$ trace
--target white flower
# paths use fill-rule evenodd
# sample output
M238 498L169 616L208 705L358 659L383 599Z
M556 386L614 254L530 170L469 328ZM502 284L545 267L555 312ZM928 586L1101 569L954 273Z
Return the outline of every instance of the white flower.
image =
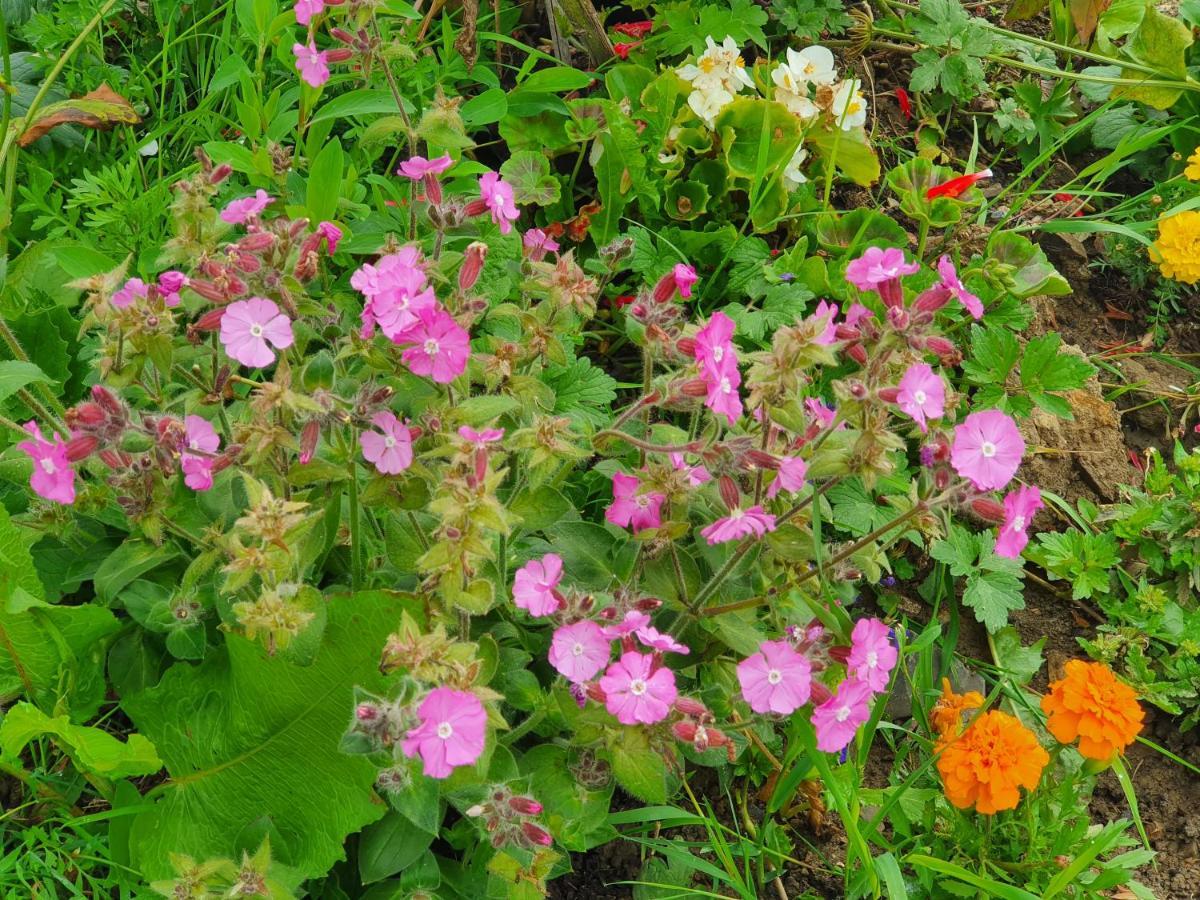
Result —
M834 120L839 123L842 129L848 131L865 124L867 115L867 103L860 89L861 83L856 79L839 82L835 87L831 110Z
M793 93L806 95L808 86L833 85L837 79L835 60L831 51L824 47L816 45L798 51L789 48L786 53L787 62L780 64L773 74L773 79L778 87Z
M808 151L803 147L799 147L784 170L782 176L785 187L790 191L809 180L799 168L808 157Z
M720 86L706 90L694 89L688 99L689 106L709 127L713 127L716 115L734 99L733 95Z

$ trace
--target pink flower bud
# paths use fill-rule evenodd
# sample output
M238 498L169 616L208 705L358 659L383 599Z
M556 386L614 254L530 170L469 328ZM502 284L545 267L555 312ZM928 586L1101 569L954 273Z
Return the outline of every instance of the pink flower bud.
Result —
M1006 515L1004 505L989 497L979 497L970 501L970 505L973 512L985 521L998 524L1004 522Z
M98 455L102 462L115 471L120 471L127 467L131 463L132 459L128 454L122 451L110 450L101 450Z
M124 415L124 408L118 397L106 388L100 385L94 385L91 392L93 398L96 402L105 412L115 415Z
M855 343L844 348L845 352L849 357L860 365L866 366L868 360L868 356L864 346L860 343Z
M464 259L459 271L459 289L464 293L472 289L477 282L487 257L488 247L484 242L474 241L466 248Z
M69 462L78 462L88 457L96 450L99 445L99 441L94 436L82 436L71 439L66 445L66 456Z
M906 331L909 327L911 323L911 317L908 311L902 307L896 306L892 306L887 309L887 318L890 324L898 331Z
M951 292L939 284L924 291L915 298L912 307L914 311L926 313L933 313L945 306L952 296Z
M678 387L681 394L687 397L698 398L706 397L708 393L708 386L706 381L701 378L696 378L685 382Z
M695 739L699 726L692 722L686 721L680 721L672 724L672 732L677 739L686 743L690 743Z
M464 214L469 217L478 216L488 211L487 203L481 199L470 201L464 208Z
M307 422L301 431L299 461L302 465L310 462L318 446L320 435L320 423L314 419Z
M260 253L269 250L275 245L276 239L274 235L269 232L258 232L244 236L235 246L239 250L248 253Z
M925 339L926 348L938 356L943 365L950 366L957 365L962 359L961 353L953 343L944 337L934 335Z
M844 646L832 646L828 648L828 656L838 663L844 664L847 662L851 648Z
M354 55L353 49L345 48L333 48L325 52L325 59L327 63L341 63L350 60Z
M664 605L662 599L651 597L647 597L638 600L634 605L635 609L642 612L651 612L660 608Z
M104 411L97 403L82 402L68 412L68 424L78 427L83 427L87 428L99 426L105 422L107 417Z
M587 697L597 703L604 703L608 697L597 682L591 682L586 685L585 689Z
M683 715L695 718L701 718L707 716L709 712L706 706L701 702L693 698L680 696L675 699L674 706L675 710Z
M369 723L377 721L380 717L382 712L378 705L371 703L362 703L355 707L355 717L359 722Z
M353 35L341 28L334 27L329 30L330 35L337 40L348 45L352 45L356 42ZM327 6L330 0L326 0Z
M226 179L232 174L233 170L231 166L227 164L220 164L211 171L208 176L208 182L212 185L218 185Z
M676 343L676 348L680 354L690 358L694 358L696 354L697 344L694 338L686 337L679 339Z
M817 706L825 702L831 698L832 694L823 682L813 679L811 686L810 698L813 705Z
M543 846L549 846L553 843L553 839L549 832L537 825L531 822L523 822L521 825L521 830L527 840L536 845Z
M164 293L176 293L189 284L188 276L182 272L175 270L169 270L160 275L158 281L158 286Z
M225 295L215 284L210 281L201 279L192 279L190 286L193 291L205 299L214 302L223 302L227 299Z
M851 341L861 339L862 333L859 328L842 324L838 324L835 328L835 336L838 341Z
M532 798L523 796L515 796L509 799L508 804L511 809L516 812L523 815L537 815L543 812L543 806Z
M221 322L225 311L223 307L209 311L204 314L194 323L193 328L198 331L214 331L220 328Z
M897 402L899 391L899 387L886 387L878 390L877 395L882 401L889 403L893 403Z

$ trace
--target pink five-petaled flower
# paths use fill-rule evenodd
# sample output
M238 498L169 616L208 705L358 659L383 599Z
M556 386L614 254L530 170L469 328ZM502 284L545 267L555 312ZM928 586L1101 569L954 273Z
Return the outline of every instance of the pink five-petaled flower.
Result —
M437 383L444 384L451 382L465 371L470 352L470 336L449 313L438 307L421 309L416 315L416 321L395 339L397 343L413 344L402 352L402 360L414 374L427 376Z
M227 306L221 319L220 340L228 355L244 365L252 367L262 367L274 362L276 355L269 345L281 350L290 347L294 340L291 321L273 301L258 297L252 297L247 300L234 302Z
M591 620L582 620L572 624L561 626L555 630L548 654L549 661L554 668L571 682L577 684L588 681L608 665L611 655L611 641L600 626Z
M295 67L300 73L302 80L313 88L320 88L330 77L330 71L328 65L328 51L318 51L311 39L307 45L296 43L292 47L296 60Z
M184 446L181 453L181 465L186 486L197 491L208 491L213 485L213 471L214 459L209 456L200 454L214 454L219 449L220 439L210 422L198 415L187 415L185 419Z
M882 249L875 247L869 247L862 256L850 262L846 270L846 279L861 291L875 290L888 307L898 307L903 305L903 295L899 280L902 276L916 273L921 268L918 263L906 263L903 250L895 248Z
M528 258L534 262L542 261L548 252L557 252L561 246L540 228L531 228L525 232L522 238L523 247Z
M453 161L451 156L447 154L440 157L428 160L420 156L414 156L400 163L396 172L414 181L423 179L427 175L435 175L443 173L451 166Z
M428 284L419 248L407 244L396 252L380 257L375 264L365 264L353 273L350 280L351 286L364 295L367 301L362 312L362 328L359 334L365 339L371 336L377 323L388 338L396 342L405 330L417 322L417 315L421 310L434 307L437 301L432 289Z
M735 330L735 324L729 316L722 312L715 312L706 324L695 335L695 357L700 364L701 372L707 380L737 369L737 359L736 350L731 340Z
M33 469L30 480L30 487L41 497L68 506L75 502L75 474L68 458L66 445L56 432L52 435L53 441L45 439L35 421L29 421L23 427L34 440L17 443L17 448L27 454L33 462Z
M874 693L886 690L890 673L897 661L898 652L891 640L891 631L883 622L874 618L863 618L856 623L851 634L851 647L847 660L847 667L850 675L866 683Z
M972 413L961 423L955 427L950 459L952 467L961 476L968 479L978 490L999 490L1007 485L1019 467L1025 450L1025 442L1013 419L1001 411L993 409Z
M517 607L527 610L533 616L547 616L556 612L562 606L556 592L563 573L563 560L558 554L548 553L539 560L530 560L516 572L512 589L514 601Z
M815 708L812 714L812 723L816 731L818 749L824 752L838 752L848 746L859 726L869 718L871 700L873 693L868 684L855 678L846 678L841 683L833 696Z
M714 414L724 416L731 426L743 413L744 409L738 389L741 382L741 376L736 367L731 367L728 372L712 378L707 378L707 393L705 404Z
M127 280L122 287L111 295L110 301L113 306L119 309L124 309L131 305L136 299L144 299L148 297L149 288L142 279L134 277Z
M674 469L685 473L690 487L697 487L706 483L711 480L712 476L704 466L699 464L692 466L688 464L683 454L672 452L669 457Z
M486 736L487 715L481 702L474 694L445 687L439 687L429 692L419 706L420 725L409 731L402 743L403 754L411 758L419 753L423 762L425 775L435 778L444 778L451 774L454 767L473 764L483 752Z
M776 526L775 516L764 512L760 504L745 510L735 508L731 510L728 516L717 520L700 531L710 546L738 539L752 534L759 538L769 531L774 531Z
M295 0L294 9L297 23L305 26L309 25L313 17L322 13L325 5L324 0Z
M177 270L169 270L159 275L157 286L163 297L164 303L167 307L177 307L181 301L179 293L182 289L190 284L190 278L184 273Z
M837 329L835 321L839 311L839 307L822 299L812 314L807 317L807 321L818 322L824 317L825 325L823 331L814 339L814 343L821 346L829 346L837 341L836 333Z
M678 263L657 282L652 293L653 299L656 303L665 303L671 300L677 291L682 299L690 298L692 294L692 288L698 280L698 276L694 268L690 264Z
M805 408L821 428L828 428L832 426L837 416L837 411L823 402L819 397L807 397L804 402ZM848 426L843 422L838 425L838 430L844 430Z
M874 316L874 313L869 308L858 302L853 302L844 315L844 323L847 327L856 328L861 321Z
M482 431L478 431L468 426L461 426L458 430L459 436L473 445L477 449L486 449L487 445L500 441L504 435L504 429L486 429Z
M631 527L635 534L647 529L660 527L661 523L660 509L666 498L659 492L639 493L640 481L636 476L620 472L614 472L612 480L613 502L607 507L605 517L608 522L619 527Z
M611 664L598 682L606 697L606 709L620 722L627 725L656 723L666 718L677 695L675 676L671 670L660 665L656 668L655 658L651 655L631 651L623 654L618 661Z
M944 255L938 259L937 270L941 278L940 287L948 292L964 306L975 320L981 319L984 313L984 307L979 297L967 290L958 276L955 266L948 255Z
M274 199L263 190L259 188L254 195L236 199L227 204L218 216L222 221L232 224L243 224L249 220L260 215Z
M782 458L774 480L768 488L767 495L768 499L774 498L781 490L791 493L797 492L804 486L807 469L807 464L803 459L797 456Z
M997 556L1015 559L1019 557L1029 539L1027 528L1034 515L1044 506L1039 489L1035 486L1021 486L1004 497L1005 520L999 530L994 550Z
M360 438L364 458L373 464L379 473L394 475L405 471L413 462L412 433L409 427L405 425L390 411L380 411L375 414L371 420L377 431L364 431Z
M317 225L315 233L325 240L327 251L331 256L335 253L339 242L343 236L342 230L332 222L323 221Z
M645 625L634 632L636 639L645 646L660 652L670 652L685 655L690 654L690 648L677 641L670 635L659 631L651 625Z
M737 674L743 697L754 712L762 714L771 713L788 715L809 701L811 693L811 664L807 658L792 648L786 640L761 642L758 651L740 662L737 667Z
M628 610L620 622L603 628L604 635L611 640L628 636L649 625L651 616L639 610Z
M900 409L912 418L919 426L922 433L928 433L927 420L939 418L944 414L945 389L943 381L934 371L931 366L925 363L915 363L906 370L899 383L896 401Z
M512 186L501 178L499 174L489 171L480 176L479 183L481 198L485 206L490 212L494 223L498 225L501 234L508 234L512 229L512 222L518 218L520 213L515 204Z

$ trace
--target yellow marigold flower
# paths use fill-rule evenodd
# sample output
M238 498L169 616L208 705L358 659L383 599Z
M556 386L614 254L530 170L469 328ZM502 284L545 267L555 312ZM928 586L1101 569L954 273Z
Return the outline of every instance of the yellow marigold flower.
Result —
M1041 707L1048 714L1047 729L1064 745L1079 740L1079 752L1085 757L1106 762L1125 749L1141 730L1144 714L1132 689L1118 680L1106 665L1075 659L1066 664L1064 678L1051 684L1049 693L1042 698Z
M1151 258L1160 268L1165 277L1190 284L1200 281L1200 211L1188 210L1169 217L1161 218L1158 223L1159 236L1151 248Z
M978 691L971 691L961 695L953 692L949 678L942 678L943 693L930 712L930 722L940 736L957 736L962 729L964 716L968 711L980 708L985 700Z
M1200 181L1200 147L1197 148L1188 159L1188 164L1184 171L1185 177L1193 181Z
M1035 734L1012 715L993 709L978 716L957 739L946 733L938 744L941 751L937 764L947 798L956 807L965 809L973 806L980 813L989 815L1016 807L1020 799L1020 786L1032 791L1038 785L1043 770L1049 761L1049 755L1040 745Z

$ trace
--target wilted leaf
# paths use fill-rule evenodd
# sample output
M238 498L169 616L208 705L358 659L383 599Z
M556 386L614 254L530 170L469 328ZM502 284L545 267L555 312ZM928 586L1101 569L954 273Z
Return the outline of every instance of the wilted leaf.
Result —
M38 112L34 120L26 124L18 139L18 144L23 147L27 146L59 126L68 124L104 130L119 124L137 124L142 120L126 99L104 84L101 86L79 98L70 99L51 104ZM13 127L21 127L15 123Z
M1112 0L1070 0L1070 12L1081 44L1088 45L1095 30L1100 16L1111 4Z

